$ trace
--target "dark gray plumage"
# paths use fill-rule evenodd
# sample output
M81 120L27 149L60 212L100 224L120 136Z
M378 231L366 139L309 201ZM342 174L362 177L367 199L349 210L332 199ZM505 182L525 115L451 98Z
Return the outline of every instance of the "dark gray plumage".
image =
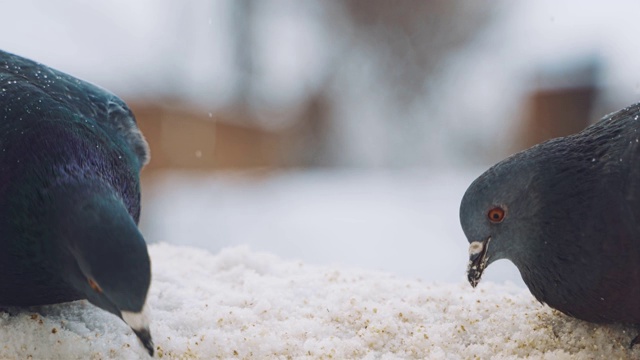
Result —
M153 348L145 307L151 276L150 262L145 242L137 227L140 211L139 172L149 158L147 145L136 125L134 117L122 100L107 91L58 71L24 58L0 51L0 305L19 306L41 305L84 299L122 319L130 325L151 355Z
M470 244L468 278L472 286L476 286L486 266L499 259L509 259L517 266L524 281L536 299L568 315L591 322L612 322L640 324L640 202L640 105L636 104L608 116L577 134L548 141L516 154L493 166L472 183L463 197L460 210L461 225Z

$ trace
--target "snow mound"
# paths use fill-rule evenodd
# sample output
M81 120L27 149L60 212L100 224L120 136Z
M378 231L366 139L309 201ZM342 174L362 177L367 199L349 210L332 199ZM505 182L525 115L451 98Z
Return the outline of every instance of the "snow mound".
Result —
M152 332L156 345L156 357L164 359L434 359L513 359L530 357L538 359L567 359L624 358L640 355L640 350L628 351L627 346L635 333L631 328L618 325L596 325L569 318L537 303L527 291L513 285L481 283L475 291L467 284L432 284L372 271L331 267L310 266L300 262L284 261L268 254L253 252L246 247L228 248L216 255L197 249L157 244L150 246L154 275L149 300L153 318ZM134 359L149 358L129 328L119 319L82 301L0 314L0 359Z

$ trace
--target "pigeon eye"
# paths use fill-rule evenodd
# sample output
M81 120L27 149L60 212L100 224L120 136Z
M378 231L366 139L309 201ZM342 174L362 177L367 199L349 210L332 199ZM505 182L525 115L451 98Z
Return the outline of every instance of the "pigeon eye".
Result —
M488 217L491 222L496 223L500 223L504 219L505 213L504 209L500 207L495 207L488 212Z
M100 286L93 279L89 278L88 281L89 284L92 289L98 293L102 293L102 290Z

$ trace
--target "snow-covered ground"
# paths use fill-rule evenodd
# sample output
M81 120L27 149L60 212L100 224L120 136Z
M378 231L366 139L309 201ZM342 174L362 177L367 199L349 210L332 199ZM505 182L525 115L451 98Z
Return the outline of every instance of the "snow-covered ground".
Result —
M336 266L316 266L297 261L287 261L270 254L252 251L245 247L228 248L214 255L204 250L156 243L150 247L154 274L149 301L153 313L152 329L158 358L171 359L513 359L529 357L537 359L603 359L639 357L640 350L629 351L626 346L635 334L631 328L619 326L598 326L569 318L537 303L526 290L514 285L500 285L484 282L474 291L464 282L448 283L423 282L387 273ZM75 303L37 308L12 315L0 314L0 359L127 359L148 358L131 331L116 317L80 301Z

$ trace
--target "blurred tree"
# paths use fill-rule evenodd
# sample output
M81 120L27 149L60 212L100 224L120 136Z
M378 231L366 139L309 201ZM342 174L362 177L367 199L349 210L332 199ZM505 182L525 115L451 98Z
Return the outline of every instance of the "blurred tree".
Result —
M236 67L235 71L237 75L235 90L235 103L241 110L251 106L251 100L253 92L254 62L254 57L253 53L255 44L253 33L254 11L254 0L234 0L232 10L232 33L234 37L234 49L236 62Z
M453 51L469 42L489 18L492 8L487 1L441 0L415 0L395 2L384 0L344 0L343 5L349 22L347 26L353 28L351 35L351 43L373 54L369 59L379 71L375 72L381 79L390 92L404 105L424 96L425 81L433 78L439 67L447 65L443 62Z
M448 61L457 51L474 40L496 13L494 3L486 1L443 0L425 1L346 0L337 3L328 2L330 16L323 17L336 54L327 73L332 75L331 80L325 83L331 88L331 105L334 109L326 149L327 163L335 165L375 167L421 166L446 161L451 146L443 133L448 119L438 115L434 109L442 105L438 92L442 87L442 75L449 65ZM473 60L467 62L472 66Z

